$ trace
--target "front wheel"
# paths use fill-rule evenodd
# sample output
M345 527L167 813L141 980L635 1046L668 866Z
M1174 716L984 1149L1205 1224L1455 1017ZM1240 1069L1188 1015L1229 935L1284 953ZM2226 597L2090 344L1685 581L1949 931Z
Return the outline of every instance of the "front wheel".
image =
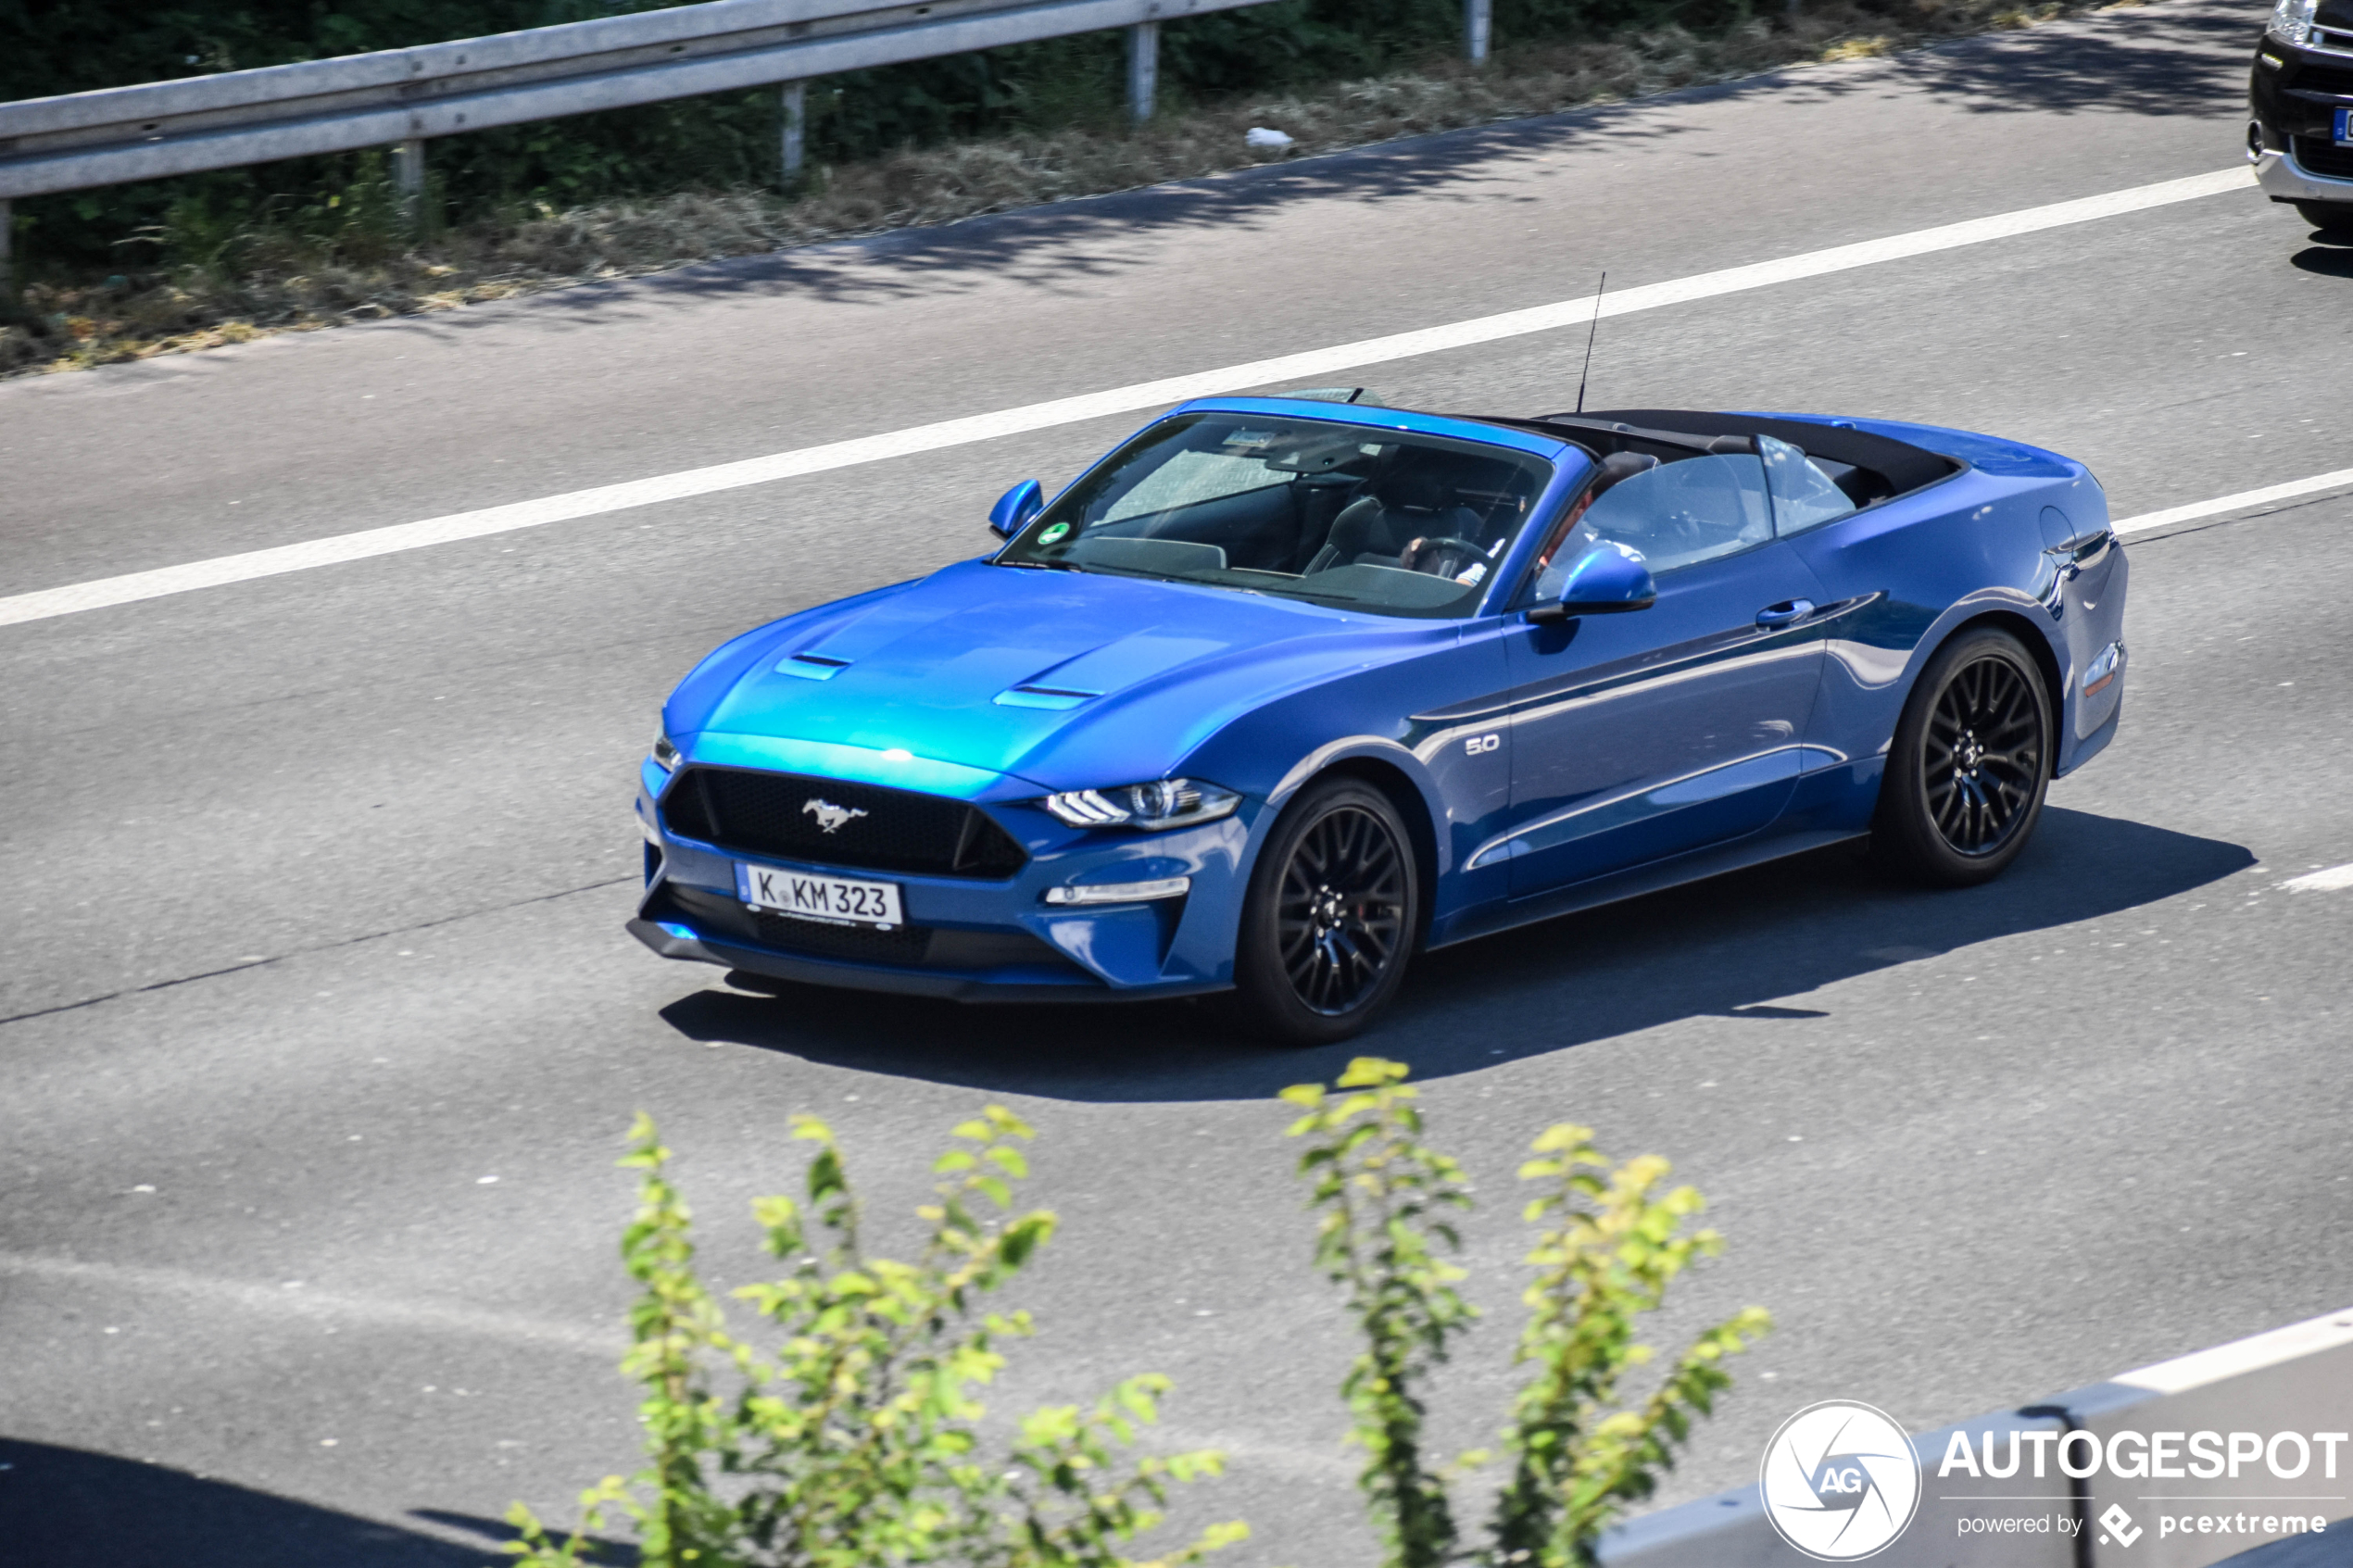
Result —
M1233 1007L1247 1028L1293 1044L1327 1044L1355 1035L1398 989L1415 940L1420 892L1408 831L1392 803L1378 790L1353 780L1338 779L1309 786L1287 808L1259 856L1239 922Z
M1873 832L1873 852L1912 879L1946 886L1972 885L1995 877L2020 853L2039 819L2052 767L2053 710L2039 669L2026 648L2009 633L1989 629L1958 636L1935 652L1919 680L1892 743Z

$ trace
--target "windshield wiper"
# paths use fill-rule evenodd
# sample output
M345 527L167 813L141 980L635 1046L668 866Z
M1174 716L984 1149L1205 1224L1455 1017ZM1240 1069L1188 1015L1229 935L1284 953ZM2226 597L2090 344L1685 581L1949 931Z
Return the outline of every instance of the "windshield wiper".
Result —
M1062 561L1020 559L1000 559L991 563L996 565L1021 569L1068 571L1083 571L1082 568L1073 563Z

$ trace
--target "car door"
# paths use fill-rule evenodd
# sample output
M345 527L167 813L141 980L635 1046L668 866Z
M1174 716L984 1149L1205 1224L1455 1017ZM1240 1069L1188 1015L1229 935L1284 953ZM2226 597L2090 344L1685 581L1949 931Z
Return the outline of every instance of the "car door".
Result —
M1512 686L1510 833L1482 847L1480 860L1509 857L1511 895L1520 898L1767 829L1791 797L1820 675L1824 646L1807 621L1823 590L1791 546L1775 539L1763 465L1754 453L1718 453L1667 463L1618 483L1588 508L1534 585L1533 599L1558 596L1560 576L1582 549L1613 542L1641 552L1655 579L1658 596L1649 608L1541 625L1516 616L1505 637Z

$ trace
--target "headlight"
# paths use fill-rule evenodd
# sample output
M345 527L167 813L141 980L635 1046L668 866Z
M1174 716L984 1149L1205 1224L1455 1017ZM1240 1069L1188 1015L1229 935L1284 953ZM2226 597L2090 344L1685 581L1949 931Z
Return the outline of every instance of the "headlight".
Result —
M659 734L651 752L652 761L665 771L674 771L680 763L680 753L665 732Z
M2266 31L2269 35L2291 45L2302 46L2308 42L2318 0L2278 0Z
M1046 797L1042 805L1060 821L1076 827L1126 827L1143 831L1159 831L1213 821L1233 813L1242 798L1239 793L1202 781L1174 779L1100 789L1058 793Z

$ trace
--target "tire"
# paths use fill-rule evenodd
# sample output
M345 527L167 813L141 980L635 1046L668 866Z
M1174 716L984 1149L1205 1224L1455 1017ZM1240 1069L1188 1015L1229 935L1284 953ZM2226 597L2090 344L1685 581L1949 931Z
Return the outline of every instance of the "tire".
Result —
M2052 706L2038 665L2018 637L1990 628L1957 635L1931 657L1907 702L1891 746L1873 829L1874 856L1906 879L1948 887L1974 885L1996 877L2021 852L2039 821L2055 753Z
M1419 873L1407 828L1393 804L1378 789L1340 777L1308 786L1286 809L1256 860L1240 919L1236 954L1236 988L1226 1010L1244 1028L1266 1037L1297 1045L1327 1045L1356 1034L1399 988L1419 928Z
M2295 205L2299 217L2312 228L2335 236L2353 237L2353 204L2301 202Z

